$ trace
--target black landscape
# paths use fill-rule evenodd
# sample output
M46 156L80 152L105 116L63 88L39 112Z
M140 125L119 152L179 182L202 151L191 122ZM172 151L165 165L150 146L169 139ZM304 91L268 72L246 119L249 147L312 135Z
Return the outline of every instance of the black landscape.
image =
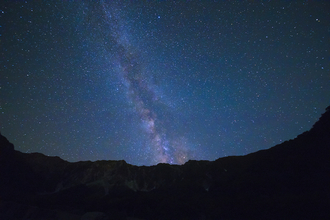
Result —
M243 156L232 156L218 159L214 161L189 161L183 165L160 164L153 166L134 166L123 161L98 161L94 162L86 161L71 163L56 157L51 157L38 153L24 153L14 150L14 146L3 136L0 137L0 219L329 219L330 213L330 105L326 111L310 130L301 134L294 139L275 146L267 150L263 150Z

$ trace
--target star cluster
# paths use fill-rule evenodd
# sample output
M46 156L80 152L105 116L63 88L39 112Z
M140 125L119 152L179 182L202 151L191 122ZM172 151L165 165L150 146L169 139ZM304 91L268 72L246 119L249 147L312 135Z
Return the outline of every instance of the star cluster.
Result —
M292 138L311 128L329 104L330 98L329 50L330 22L329 3L325 1L313 2L284 2L274 1L253 3L240 1L170 2L124 2L120 1L84 2L59 2L55 1L39 2L10 2L0 5L0 15L3 21L0 27L1 52L0 69L0 119L1 133L14 143L16 149L25 152L37 152L60 157L68 161L91 160L125 160L129 163L140 165L150 165L160 163L182 164L191 159L204 159L211 160L230 155L242 155L270 147Z

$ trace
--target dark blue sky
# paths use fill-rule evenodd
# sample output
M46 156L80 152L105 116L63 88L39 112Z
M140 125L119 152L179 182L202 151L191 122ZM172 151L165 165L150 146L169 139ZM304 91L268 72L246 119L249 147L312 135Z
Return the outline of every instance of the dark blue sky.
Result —
M125 2L64 2L10 1L1 4L0 40L1 45L0 76L0 119L1 133L14 143L16 149L25 152L40 152L47 155L58 156L68 161L91 160L116 160L123 159L132 164L149 165L161 162L181 164L190 159L204 159L211 160L230 155L242 155L271 147L310 129L330 103L330 75L329 70L330 26L329 1L307 2L303 1L291 3L286 1L254 2L239 1L201 2Z

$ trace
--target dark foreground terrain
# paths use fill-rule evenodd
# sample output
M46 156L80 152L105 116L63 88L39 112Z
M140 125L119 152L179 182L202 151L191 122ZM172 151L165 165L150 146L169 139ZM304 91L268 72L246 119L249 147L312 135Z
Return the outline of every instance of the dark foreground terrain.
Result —
M4 136L0 135L0 219L81 219L85 220L108 219L222 219L330 219L330 105L326 111L312 129L300 135L296 138L273 147L244 156L233 156L219 159L215 161L190 161L183 165L177 165L159 164L155 166L135 166L128 164L124 161L99 161L93 162L87 161L72 163L65 161L58 157L49 157L39 153L28 154L15 151L13 146Z

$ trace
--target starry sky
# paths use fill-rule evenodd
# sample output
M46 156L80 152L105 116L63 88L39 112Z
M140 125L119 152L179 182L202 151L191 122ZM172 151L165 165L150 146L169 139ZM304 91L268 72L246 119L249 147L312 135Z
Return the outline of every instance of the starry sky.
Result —
M330 103L330 22L329 1L254 1L160 1L78 1L74 2L50 1L5 1L0 4L0 130L15 146L20 152L37 152L74 162L82 160L123 160L134 165L153 165L159 163L182 164L189 160L211 160L232 155L243 155L270 147L293 138L312 127Z

